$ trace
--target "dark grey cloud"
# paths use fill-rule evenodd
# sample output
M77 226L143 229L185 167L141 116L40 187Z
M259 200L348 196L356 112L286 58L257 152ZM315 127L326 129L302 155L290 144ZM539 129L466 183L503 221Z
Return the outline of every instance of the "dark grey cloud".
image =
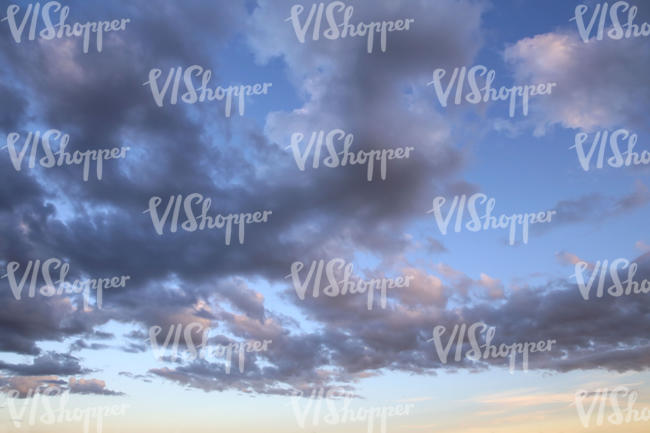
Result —
M114 391L106 388L106 385L104 381L97 379L79 379L71 378L69 382L69 386L68 388L71 394L82 394L89 395L87 394L102 395L124 395L123 393Z
M14 364L0 361L0 370L21 376L37 376L52 375L65 376L90 373L90 370L83 368L80 363L78 358L67 354L58 354L54 352L48 352L35 358L32 364Z

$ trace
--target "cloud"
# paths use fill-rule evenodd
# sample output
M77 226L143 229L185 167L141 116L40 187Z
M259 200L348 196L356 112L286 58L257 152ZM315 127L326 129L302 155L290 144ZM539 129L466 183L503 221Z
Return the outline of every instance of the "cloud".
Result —
M494 299L500 299L504 298L504 287L501 281L498 279L493 278L487 275L488 274L481 273L480 278L478 284L488 290L487 294L489 298Z
M48 352L35 358L32 364L13 364L0 361L0 369L21 376L35 376L52 375L65 376L77 374L84 374L89 372L90 370L84 368L79 364L79 359L67 354L58 354L54 352Z
M643 241L637 241L635 245L635 247L645 253L646 252L650 252L650 245Z
M504 60L513 67L517 82L526 83L557 82L557 86L551 95L542 99L538 103L541 108L531 115L539 133L543 133L551 125L558 124L564 127L590 131L619 127L648 132L646 109L650 96L646 71L650 66L650 58L644 38L613 40L606 38L601 41L592 40L586 44L579 38L577 30L573 29L564 31L543 34L525 38L507 47L504 52Z
M534 392L538 390L517 390L498 394L484 395L473 398L472 400L478 403L492 406L514 408L520 407L539 406L553 404L567 405L574 400L574 393L550 393Z
M0 41L3 79L13 84L0 88L4 100L15 103L15 110L1 115L2 127L25 134L33 128L32 118L43 128L55 128L70 134L69 151L131 145L132 151L124 161L107 161L102 182L81 182L79 166L15 172L5 151L0 156L8 175L0 190L1 257L22 262L61 256L72 265L69 277L131 275L127 287L104 292L104 308L88 315L79 310L79 299L38 297L12 302L6 280L0 281L3 299L0 349L38 357L41 342L62 342L73 336L70 351L105 349L104 342L89 343L80 338L110 321L136 324L146 331L150 326L192 323L217 324L230 333L227 338L271 338L280 346L260 356L272 364L266 380L250 379L252 388L281 393L278 383L304 388L317 377L317 382L363 377L362 367L326 369L332 336L298 332L295 321L269 309L262 294L250 282L260 278L285 284L286 270L294 260L330 256L352 256L359 247L391 255L411 246L403 232L433 191L457 188L464 155L450 144L451 126L427 104L424 83L436 64L453 65L471 60L480 47L479 28L483 6L471 1L408 4L398 14L417 17L419 27L391 36L388 52L362 56L363 40L353 39L315 46L298 44L286 19L289 10L263 0L249 13L241 3L228 8L191 0L181 6L169 0L155 6L145 1L73 6L71 16L128 16L132 21L126 32L106 38L102 55L82 54L79 40L15 44L7 37ZM286 64L295 93L305 97L303 106L294 111L272 110L262 130L247 119L216 116L212 105L157 107L144 85L150 69L198 64L212 68L214 83L228 75L216 53L242 34L238 23L248 22L244 39L260 62L279 55ZM386 181L367 182L357 166L301 173L287 152L280 131L294 129L344 128L354 134L359 149L414 146L419 154L408 163L391 163ZM272 208L273 214L268 226L247 228L245 244L225 247L222 232L155 234L149 216L142 213L152 195L165 196L201 192L224 212ZM3 363L6 370L22 374L82 374L86 369L71 354L67 360L48 354L35 358L34 365ZM411 303L444 303L445 298L435 277L422 275L404 299ZM355 6L355 15L364 20L394 16L394 4L384 0L371 6ZM133 352L148 350L143 338L125 341L123 350ZM334 354L346 363L353 361L334 350ZM301 81L305 74L313 74L314 80ZM215 365L197 371L218 371ZM334 97L322 94L326 87Z
M11 394L16 393L17 398L28 398L32 396L36 393L51 395L58 395L67 392L72 394L97 395L123 395L125 394L107 389L104 380L94 379L78 379L71 377L68 381L62 380L59 376L53 375L46 376L40 375L38 376L26 376L0 377L0 391Z
M31 398L36 393L52 392L54 390L58 390L60 386L65 384L66 382L61 380L56 376L16 376L12 377L0 377L0 391L9 394L13 394L20 398Z
M531 227L531 232L539 234L561 225L594 222L600 222L647 206L650 201L650 193L646 185L641 180L636 180L634 184L634 191L619 197L611 196L606 196L600 193L591 193L572 199L566 199L558 201L553 208L557 213L553 217L553 223L550 225L537 225Z
M574 265L578 263L584 261L574 254L567 252L562 252L556 253L556 257L560 263Z
M103 380L95 379L75 379L74 377L69 379L69 387L70 393L75 394L82 394L89 395L87 394L104 395L124 395L123 393L110 390L106 388L106 384Z
M432 275L428 275L420 270L413 268L406 268L403 272L407 277L411 277L409 285L395 292L395 296L405 305L412 307L419 305L435 305L444 308L447 301L447 297L445 293L442 281L438 278Z

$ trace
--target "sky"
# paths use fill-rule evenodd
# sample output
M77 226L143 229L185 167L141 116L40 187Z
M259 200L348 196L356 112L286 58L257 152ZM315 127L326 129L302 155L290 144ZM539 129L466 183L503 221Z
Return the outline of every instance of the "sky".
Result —
M644 1L607 2L619 12L594 15L606 2L550 0L353 0L324 3L319 33L318 2L292 0L39 2L40 15L30 15L37 3L0 0L0 361L0 431L15 432L342 432L525 433L543 431L646 432L650 421L650 245L649 50L650 4ZM526 114L520 93L511 116L508 100L471 103L469 82L459 90L449 80L478 66L494 71L493 89L554 83L546 94L530 96ZM472 357L469 335L458 345L450 336L477 323L478 346L485 347L490 329L495 346L554 341L509 368L509 357ZM493 217L544 213L547 222L531 223L526 241L520 224L511 240L508 228L469 230L471 196L481 218L488 199L494 199ZM376 35L370 51L367 36L333 38L328 19L342 26L345 7L351 24L392 22L400 30ZM101 42L88 25L89 43L73 35L49 38L46 16L56 26L63 12L67 24L107 21ZM391 150L383 176L379 158L370 176L367 164L334 164L330 149L343 158L345 140L356 157ZM625 25L631 12L639 33L617 39L614 15ZM93 280L87 299L56 278L64 267L66 283ZM646 284L645 293L611 294L618 281ZM202 80L218 100L192 100L187 81L199 90ZM211 220L200 230L186 222L188 208L197 218L204 210ZM334 293L330 277L366 293ZM628 403L645 417L625 420L616 416ZM68 152L72 163L49 163L48 152ZM369 300L368 284L376 280L390 286ZM632 141L640 163L616 164L627 157ZM464 216L453 212L454 198L467 204ZM48 264L52 279L33 269ZM486 74L477 78L478 88L485 87ZM234 347L231 363L222 355ZM450 91L446 105L439 96Z

